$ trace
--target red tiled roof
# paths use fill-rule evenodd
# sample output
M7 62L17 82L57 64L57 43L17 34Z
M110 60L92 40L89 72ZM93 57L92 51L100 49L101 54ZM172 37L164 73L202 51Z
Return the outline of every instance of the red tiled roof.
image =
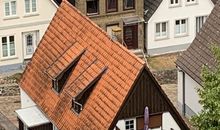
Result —
M21 87L42 110L53 123L61 130L86 129L99 129L101 130L108 129L113 121L117 113L121 107L135 80L144 66L144 62L131 53L119 43L111 40L105 32L78 11L70 4L65 0L60 6L41 41L36 51L33 56L32 60L28 65L22 77L20 84ZM100 72L104 67L108 68L105 74L104 73L92 92L79 115L77 115L71 110L72 104L72 100L79 92L85 88L87 84L93 80ZM66 68L84 49L85 51L70 75L60 94L57 94L52 88L52 79Z

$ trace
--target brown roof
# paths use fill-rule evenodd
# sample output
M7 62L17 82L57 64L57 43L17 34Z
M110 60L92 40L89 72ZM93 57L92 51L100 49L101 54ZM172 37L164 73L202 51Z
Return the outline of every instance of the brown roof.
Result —
M127 49L117 42L112 41L105 32L74 8L71 4L64 0L60 6L41 41L38 47L26 69L22 77L20 84L21 88L25 91L47 116L59 129L69 130L78 129L98 129L103 130L109 128L122 105L134 82L144 66L145 63L134 55L130 53ZM79 115L75 114L71 109L71 105L72 99L78 95L104 68L107 68L106 72L104 73L92 92ZM52 79L58 75L74 61L79 55L82 55L80 59L67 80L61 93L57 94L52 88Z
M177 66L178 66L185 72L190 76L197 82L198 82L200 85L202 81L201 76L201 70L203 65L205 65L209 67L210 68L215 68L216 64L216 61L211 51L211 47L215 44L216 44L220 45L220 19L220 2L217 2L217 3L206 21L199 33L197 33L196 37L188 49L179 56L176 62Z

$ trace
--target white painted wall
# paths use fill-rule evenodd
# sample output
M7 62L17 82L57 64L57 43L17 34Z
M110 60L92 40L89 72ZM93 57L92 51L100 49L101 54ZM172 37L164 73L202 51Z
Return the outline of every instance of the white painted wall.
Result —
M4 1L0 0L0 39L5 36L14 35L15 37L16 56L12 58L8 59L4 59L0 56L0 67L6 65L14 64L23 63L24 57L23 53L24 49L23 46L22 33L25 32L34 31L39 30L39 40L43 36L47 28L57 9L53 3L49 0L37 0L37 12L32 15L26 15L25 13L24 0L17 0L17 13L16 17L6 18L4 15ZM0 49L0 53L1 54L2 53L2 49ZM2 44L0 44L0 48L1 48Z
M199 4L191 5L187 5L185 4L186 0L180 0L181 2L181 6L179 7L169 7L169 1L171 0L163 0L157 10L150 19L146 25L148 26L148 30L146 36L148 43L145 45L150 49L156 49L166 47L170 47L170 46L187 44L191 43L195 37L196 33L195 29L196 19L197 16L202 16L209 15L214 6L214 4L210 1L212 0L197 0ZM188 18L188 24L189 22L188 31L188 35L181 37L174 37L175 21L175 20L179 19L183 19L181 18ZM161 22L165 22L163 21L168 21L168 38L161 40L155 40L155 23ZM178 51L180 50L176 50L174 51Z
M185 74L185 89L186 87L185 93L186 93L185 97L186 105L187 105L196 113L200 112L202 108L203 107L199 104L198 100L199 102L199 97L197 91L198 88L201 87L197 82L192 79L189 75Z
M197 89L201 87L201 86L188 75L185 72L185 103L193 112L197 113L201 111L202 107L199 102L199 97L197 91ZM178 88L178 105L179 105L178 107L180 112L182 112L183 96L183 72L179 71L178 72L178 86L177 84ZM186 115L186 116L190 116L191 115ZM185 113L187 114L187 112Z
M183 98L183 72L179 70L177 72L177 96L178 104L177 102L179 112L183 114L182 112L183 108L182 110Z
M162 129L165 130L170 130L172 128L175 130L181 130L179 126L178 126L176 122L173 118L169 112L165 112L164 114L163 112L162 119Z
M162 130L160 129L166 130L170 130L172 128L175 130L181 130L177 123L176 122L173 118L171 114L168 112L164 112L162 116L162 128L158 128L150 129L148 130ZM116 125L120 130L125 130L125 120L119 120ZM136 118L130 118L135 120L135 121L134 123L136 127Z
M21 104L21 108L25 108L29 107L34 106L36 105L30 97L24 92L22 88L20 88L20 92Z

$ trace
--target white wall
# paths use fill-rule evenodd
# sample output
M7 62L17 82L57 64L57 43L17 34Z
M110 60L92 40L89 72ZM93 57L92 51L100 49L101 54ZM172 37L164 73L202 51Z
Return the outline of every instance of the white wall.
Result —
M29 16L25 14L24 1L25 0L17 0L17 13L16 17L6 18L4 15L4 5L3 1L0 1L0 39L5 36L14 35L15 37L15 50L16 56L13 56L15 57L9 59L5 59L1 57L2 50L0 49L0 67L3 66L7 65L23 63L24 57L24 55L23 50L24 52L22 34L23 32L38 31L39 31L39 40L41 39L45 32L47 28L57 9L53 3L49 0L37 0L37 12L32 15ZM0 43L0 48L1 48L2 45Z
M186 87L185 91L186 95L185 93L185 99L186 105L190 107L195 113L197 113L201 111L202 107L199 103L198 100L199 102L199 97L197 91L197 89L201 86L196 82L191 78L191 77L186 74L185 75L185 89Z
M214 6L214 4L210 1L212 0L198 0L198 4L194 5L190 5L186 6L185 4L186 0L180 0L181 2L181 6L179 7L169 7L169 1L171 0L163 0L157 10L148 22L148 27L147 40L149 42L145 45L150 49L155 49L177 45L182 45L191 43L195 37L196 32L195 29L195 21L197 16L202 16L209 15ZM188 31L188 35L183 37L175 37L174 39L174 30L175 20L179 19L183 19L181 18L188 18L188 24L189 22ZM167 39L159 40L155 40L155 23L161 22L165 22L163 21L168 21L168 37ZM179 50L174 50L177 51Z
M188 75L185 72L185 104L187 105L185 109L186 109L186 116L189 117L191 116L191 114L200 112L202 108L202 107L199 102L199 97L197 91L197 89L201 87L201 86ZM178 103L178 107L180 112L182 112L183 98L183 72L179 71L178 72Z
M176 122L173 118L169 112L165 112L164 114L163 112L162 118L163 122L162 120L162 129L165 130L170 130L172 128L175 130L181 130L179 126L178 126Z
M21 104L21 108L25 108L33 106L37 105L33 102L33 100L21 89L23 88L20 88L20 92Z

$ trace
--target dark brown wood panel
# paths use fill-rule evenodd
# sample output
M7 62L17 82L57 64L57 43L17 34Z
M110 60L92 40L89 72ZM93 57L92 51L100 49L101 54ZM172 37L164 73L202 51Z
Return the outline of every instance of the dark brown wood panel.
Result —
M47 123L49 124L46 124L38 126L31 128L28 129L30 130L53 130L53 126L52 123Z
M150 77L144 69L144 71L141 75L138 82L137 83L134 88L135 89L131 95L127 103L120 116L121 119L124 118L134 117L141 116L144 114L144 110L146 106L148 106L150 115L151 114L160 113L166 111L168 111L168 105L164 99L158 88Z
M22 121L18 118L16 119L18 119L19 129L19 130L23 130L24 126Z
M134 117L143 117L144 113L144 110L146 106L149 108L149 113L150 115L154 115L160 113L160 114L164 112L170 112L174 119L180 127L182 129L187 130L189 129L177 111L160 86L152 74L148 69L149 68L145 68L138 78L136 83L131 91L130 95L128 96L124 106L123 107L119 114L118 119L118 120L123 119Z
M160 114L150 115L149 120L149 128L152 128L150 129L154 128L158 128L162 126L162 113ZM137 130L144 130L144 117L143 116L141 117L136 118L136 119L137 124L136 122L137 127L136 125Z

